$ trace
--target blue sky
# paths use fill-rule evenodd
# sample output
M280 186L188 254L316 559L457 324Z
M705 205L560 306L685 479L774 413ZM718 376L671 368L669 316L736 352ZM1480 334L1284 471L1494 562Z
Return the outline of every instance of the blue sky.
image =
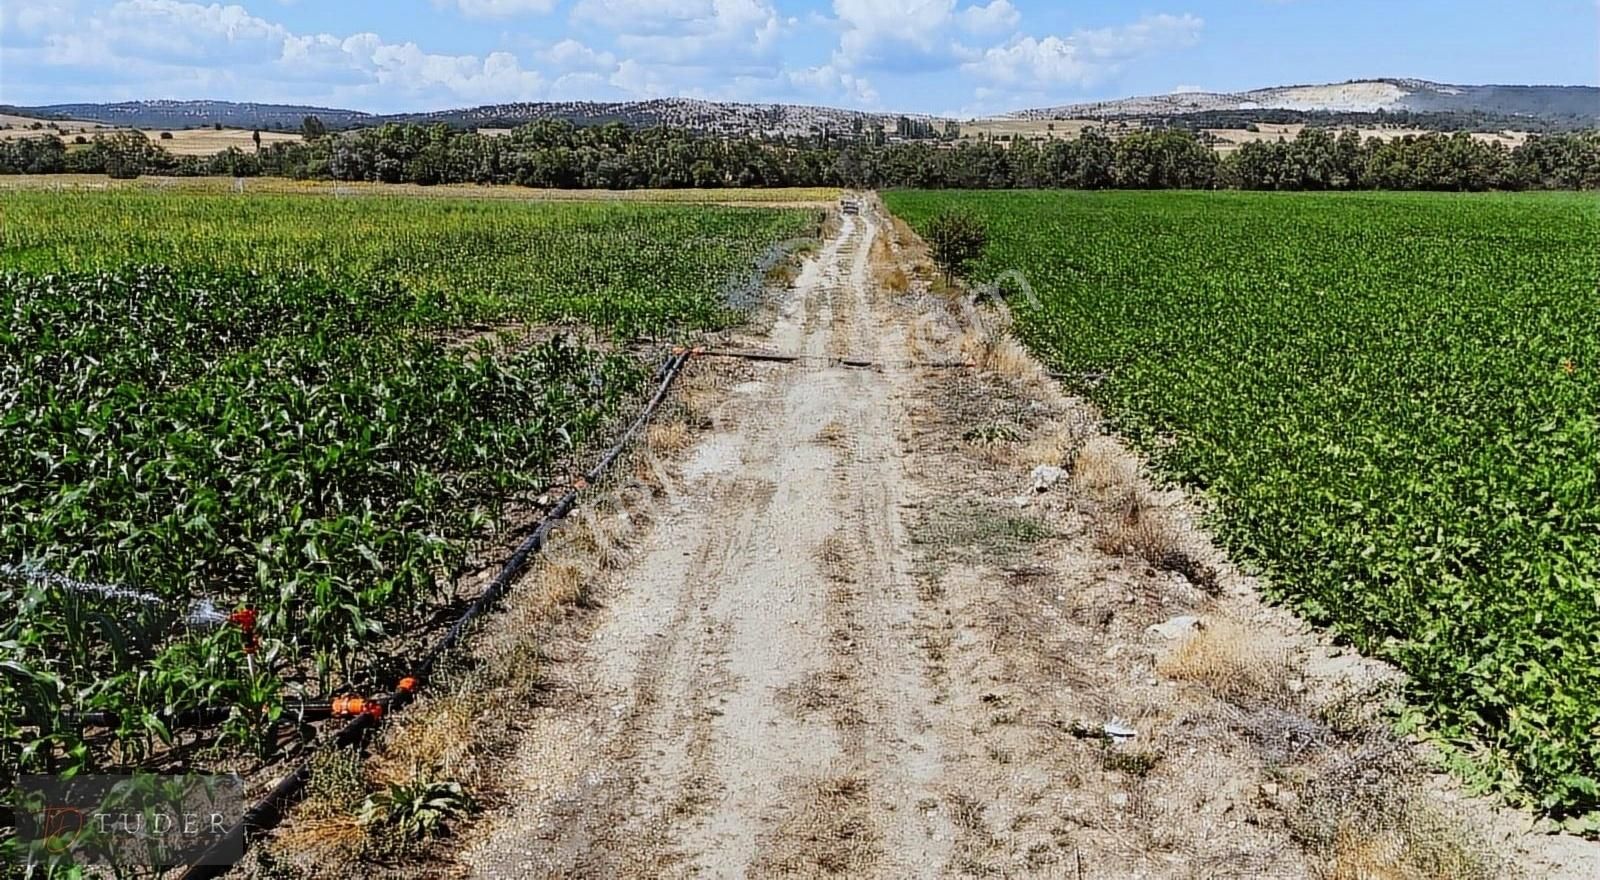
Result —
M244 0L222 5L165 0L3 0L0 4L0 103L26 104L156 98L290 102L388 112L521 100L611 100L667 96L806 103L965 116L1024 107L1188 89L1224 90L1384 76L1416 77L1451 82L1595 84L1600 80L1600 7L1595 0L1455 0L1145 0L1132 4L1011 0Z

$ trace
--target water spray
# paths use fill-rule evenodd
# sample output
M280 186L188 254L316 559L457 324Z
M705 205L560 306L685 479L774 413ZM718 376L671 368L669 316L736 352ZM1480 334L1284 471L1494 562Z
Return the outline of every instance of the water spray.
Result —
M161 607L169 603L161 597L126 586L85 581L49 571L36 563L22 564L0 563L0 577L18 580L33 586L60 589L80 594L97 596L108 599L151 607ZM191 628L204 630L215 629L231 622L229 615L220 612L209 598L194 601L182 616L184 623Z

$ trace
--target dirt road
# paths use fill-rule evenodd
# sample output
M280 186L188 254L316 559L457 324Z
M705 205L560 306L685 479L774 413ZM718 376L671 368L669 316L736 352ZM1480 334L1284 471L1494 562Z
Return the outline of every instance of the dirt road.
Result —
M870 290L869 256L879 219L844 217L842 230L805 269L769 336L772 350L814 357L809 365L765 365L737 388L682 470L679 496L634 563L579 661L558 672L597 709L576 734L574 754L594 757L574 787L504 823L503 832L482 847L482 876L540 875L741 877L839 860L841 869L879 867L892 876L929 875L942 863L952 832L939 809L943 771L928 716L939 711L916 643L918 602L902 513L906 478L898 436L904 423L899 372L828 366L830 355L904 362L902 335L885 326ZM549 766L540 754L526 765Z
M983 352L985 371L920 369L931 354L907 335L931 300L923 283L883 285L882 273L913 268L877 207L844 222L793 284L762 346L808 357L799 364L744 364L717 412L667 480L666 502L620 572L595 588L601 606L548 647L547 698L523 730L501 800L461 852L455 873L483 877L1496 877L1516 874L1496 853L1520 850L1524 838L1432 794L1408 749L1388 738L1366 710L1383 678L1256 601L1249 583L1203 547L1179 500L1150 489L1134 459L1005 347ZM1064 481L1029 495L1030 470L1039 463L1069 465ZM1524 852L1518 869L1544 877L1561 857ZM839 366L844 357L874 361L877 369ZM920 337L959 345L950 332Z

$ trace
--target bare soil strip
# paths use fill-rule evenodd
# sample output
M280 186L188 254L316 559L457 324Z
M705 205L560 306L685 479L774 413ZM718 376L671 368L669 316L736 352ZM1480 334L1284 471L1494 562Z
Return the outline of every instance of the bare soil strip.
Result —
M494 808L467 836L447 874L484 877L778 877L1413 878L1586 877L1600 875L1594 844L1528 835L1524 818L1462 797L1425 768L1418 748L1392 737L1377 710L1393 687L1391 674L1329 644L1256 597L1254 586L1211 547L1183 496L1153 488L1136 458L1102 432L1093 409L1064 396L1004 332L1003 314L965 311L933 282L919 243L874 206L844 223L795 281L766 336L737 344L805 357L800 363L724 362L702 367L740 375L674 468L644 536L586 591L599 603L543 637L540 696L518 728ZM935 370L896 365L969 359L974 370ZM880 369L847 369L839 357L872 360Z

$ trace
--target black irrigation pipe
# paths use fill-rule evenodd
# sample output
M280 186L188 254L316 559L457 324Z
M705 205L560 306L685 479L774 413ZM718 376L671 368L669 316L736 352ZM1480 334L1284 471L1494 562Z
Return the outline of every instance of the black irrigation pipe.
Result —
M157 715L171 728L183 728L219 724L227 720L234 711L232 707L208 707L181 711L174 713ZM282 708L286 716L293 719L318 718L340 714L334 698L286 703ZM123 717L118 713L109 711L93 711L80 714L65 713L64 718L86 727L113 728L120 726ZM390 697L381 696L365 702L386 706Z
M491 609L507 593L530 559L544 547L551 533L574 510L581 491L599 481L658 410L693 353L681 349L670 356L657 373L658 388L636 420L586 474L582 484L568 491L503 565L498 575L433 648L418 662L412 674L415 680L426 681L439 659L462 640L470 624ZM251 841L251 836L275 827L311 778L311 760L307 758L257 803L223 836L191 862L180 880L213 880L232 870L233 864L213 864L231 849L244 853ZM332 738L337 749L358 745L381 720L380 714L360 714L354 718ZM415 689L398 689L382 701L389 712L399 711L415 697Z
M793 355L757 350L717 349L702 349L697 353L703 356L789 364L798 363L823 363L853 368L879 369L891 363L862 358L838 358L820 355ZM963 361L905 361L893 365L908 368L959 369L971 366Z

